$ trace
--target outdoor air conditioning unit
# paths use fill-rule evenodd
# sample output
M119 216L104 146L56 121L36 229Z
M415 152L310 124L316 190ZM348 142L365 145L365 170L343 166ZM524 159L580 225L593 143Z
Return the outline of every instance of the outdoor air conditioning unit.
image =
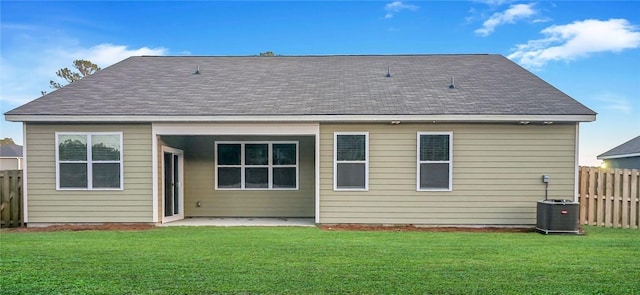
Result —
M579 203L570 200L554 199L550 199L548 200L542 200L537 202L537 222L536 229L542 233L546 234L553 233L564 233L579 234Z

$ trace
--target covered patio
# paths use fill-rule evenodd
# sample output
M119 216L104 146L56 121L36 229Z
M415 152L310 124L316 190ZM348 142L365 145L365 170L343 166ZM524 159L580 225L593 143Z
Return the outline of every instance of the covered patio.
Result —
M154 165L154 222L167 223L171 225L229 225L270 226L307 224L312 225L317 222L318 190L318 146L319 124L269 124L225 123L188 124L154 123ZM301 223L294 220L308 220ZM174 223L185 219L183 223Z
M223 227L230 226L267 226L271 227L276 226L285 226L308 227L315 226L314 218L274 218L230 217L193 217L171 222L169 222L159 225L164 227L175 226L219 226Z

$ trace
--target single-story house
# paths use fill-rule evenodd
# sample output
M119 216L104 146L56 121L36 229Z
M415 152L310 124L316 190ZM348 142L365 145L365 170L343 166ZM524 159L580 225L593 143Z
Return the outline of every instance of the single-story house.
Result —
M640 169L640 135L634 138L618 146L617 146L606 152L597 156L597 159L603 160L604 167L609 168L634 169Z
M9 121L24 122L26 217L28 224L125 222L162 223L190 217L311 217L318 224L520 225L536 223L536 202L546 195L542 175L550 176L549 197L572 199L577 195L577 171L579 123L595 121L596 113L500 54L458 55L306 56L246 57L144 56L127 59L4 114Z
M23 165L23 146L17 145L13 143L0 143L0 170L21 170Z

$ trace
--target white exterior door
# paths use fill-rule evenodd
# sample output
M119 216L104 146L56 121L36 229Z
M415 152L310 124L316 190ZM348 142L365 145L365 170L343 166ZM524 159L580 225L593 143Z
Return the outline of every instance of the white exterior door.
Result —
M162 160L163 172L163 214L162 223L179 220L184 218L183 173L183 151L168 147L163 146L162 149L163 156Z

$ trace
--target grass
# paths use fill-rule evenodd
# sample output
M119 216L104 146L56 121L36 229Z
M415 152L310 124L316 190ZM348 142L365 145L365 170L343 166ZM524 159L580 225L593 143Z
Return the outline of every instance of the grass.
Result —
M145 231L112 231L0 233L0 294L290 294L640 294L640 231L587 227L587 236L553 235L547 236L535 233L386 232L324 231L316 228L193 227L189 228L161 228Z

